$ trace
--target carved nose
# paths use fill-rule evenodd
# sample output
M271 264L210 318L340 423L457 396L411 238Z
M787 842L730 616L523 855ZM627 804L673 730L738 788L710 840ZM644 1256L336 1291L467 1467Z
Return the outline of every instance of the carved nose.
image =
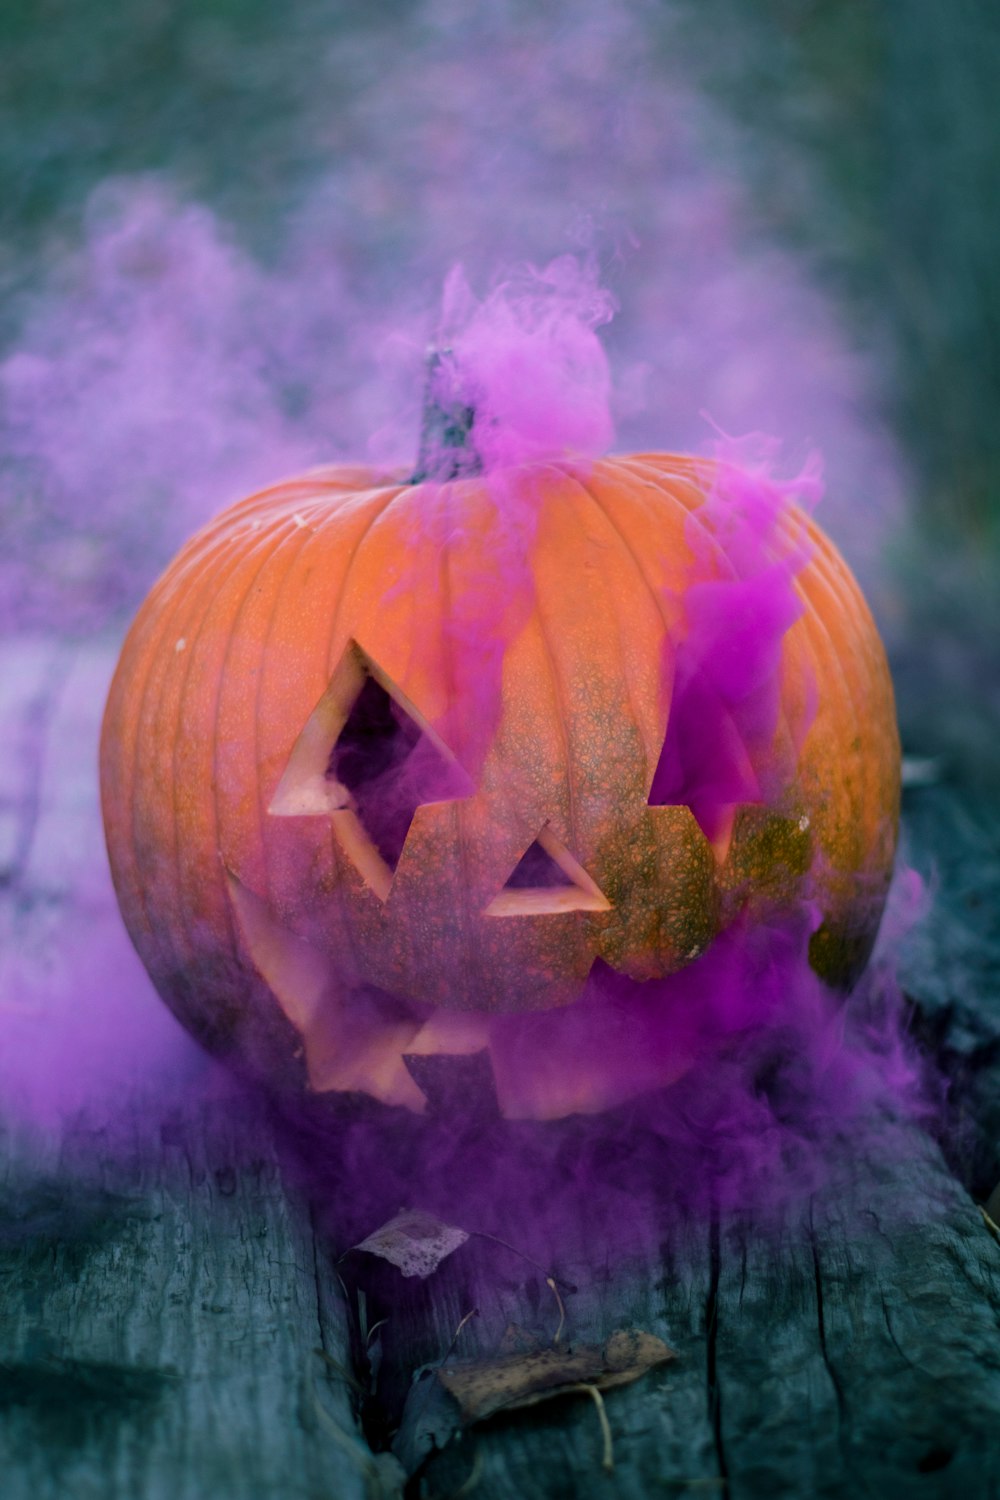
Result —
M485 915L496 917L554 914L571 911L603 912L611 909L611 904L593 879L546 824L521 856L501 890L485 909Z

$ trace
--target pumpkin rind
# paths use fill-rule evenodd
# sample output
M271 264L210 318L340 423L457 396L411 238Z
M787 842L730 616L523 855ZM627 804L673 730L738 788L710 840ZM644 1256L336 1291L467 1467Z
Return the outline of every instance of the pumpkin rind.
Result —
M520 509L506 513L485 478L440 485L387 485L362 469L327 469L261 492L226 511L190 541L148 596L126 640L105 713L101 755L102 791L112 871L127 928L160 993L192 1032L274 1080L341 1078L391 1101L420 1107L400 1062L408 1044L483 1040L486 1016L572 1005L597 959L638 981L667 976L704 952L721 927L810 900L821 914L810 955L827 983L847 984L873 943L892 865L898 819L899 751L888 670L875 627L847 567L817 526L795 513L784 524L801 529L811 555L794 582L805 608L783 641L777 750L795 769L770 805L736 808L730 833L713 849L687 807L647 805L668 723L674 640L678 639L694 560L685 526L705 501L706 466L672 455L643 455L589 466L537 465L504 477ZM397 867L380 894L351 848L348 816L277 816L273 801L300 737L348 652L358 649L448 749L468 781L468 796L418 806ZM328 967L331 987L314 1025L362 991L401 997L410 1012L377 1011L371 1048L353 1076L332 1055L350 1034L349 1012L323 1040L265 976L246 923L276 924ZM544 830L588 874L606 907L505 916L487 912L526 847Z

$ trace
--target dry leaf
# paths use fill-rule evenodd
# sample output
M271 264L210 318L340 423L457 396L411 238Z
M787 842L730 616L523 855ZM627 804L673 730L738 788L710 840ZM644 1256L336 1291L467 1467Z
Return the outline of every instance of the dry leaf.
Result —
M352 1248L378 1256L396 1266L404 1277L428 1277L437 1269L441 1262L468 1240L469 1236L464 1230L444 1223L432 1215L420 1211L402 1210L392 1219Z
M439 1370L437 1377L457 1402L465 1426L483 1420L501 1410L511 1410L570 1393L585 1384L603 1390L632 1382L655 1366L677 1357L661 1339L640 1330L631 1329L615 1331L604 1346L582 1345L546 1349L535 1352L513 1354Z

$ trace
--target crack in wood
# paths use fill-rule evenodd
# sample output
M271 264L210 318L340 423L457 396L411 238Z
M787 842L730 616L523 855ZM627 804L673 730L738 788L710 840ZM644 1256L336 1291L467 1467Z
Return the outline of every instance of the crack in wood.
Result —
M812 1221L812 1205L810 1205L809 1241L814 1273L817 1325L820 1352L823 1363L833 1387L837 1404L839 1425L843 1428L847 1415L847 1407L844 1391L839 1377L830 1356L827 1341L826 1332L822 1270L818 1247Z
M719 1296L722 1263L720 1220L714 1211L709 1224L708 1252L709 1284L705 1302L705 1333L706 1339L705 1358L707 1409L712 1432L719 1477L722 1482L721 1493L729 1495L729 1470L723 1435L722 1399L718 1368Z

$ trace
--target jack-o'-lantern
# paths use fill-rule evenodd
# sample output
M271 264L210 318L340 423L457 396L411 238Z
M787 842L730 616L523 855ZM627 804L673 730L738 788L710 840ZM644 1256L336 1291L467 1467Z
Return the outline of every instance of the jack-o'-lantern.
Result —
M548 1117L601 1106L636 1087L672 1081L689 1059L665 1056L635 1080L602 1076L600 1019L586 1067L560 1055L558 1024L580 1011L594 966L669 1004L669 976L702 961L719 933L794 909L812 912L809 960L828 985L848 985L872 945L888 883L897 829L899 751L886 661L870 615L840 555L800 509L777 506L749 577L739 530L726 533L723 467L665 454L586 462L540 462L423 483L392 481L358 468L326 468L263 491L225 511L187 544L143 604L123 649L103 724L102 785L111 866L127 928L162 997L205 1044L282 1087L361 1092L420 1111L420 1058L488 1052L502 1110L512 1116ZM748 632L763 630L771 643L747 665Z

